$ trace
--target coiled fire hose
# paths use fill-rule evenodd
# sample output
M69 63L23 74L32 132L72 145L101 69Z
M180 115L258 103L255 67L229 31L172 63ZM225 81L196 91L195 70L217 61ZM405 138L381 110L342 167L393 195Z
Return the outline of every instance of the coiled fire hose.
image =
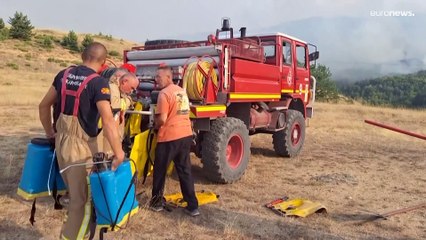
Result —
M199 59L198 61L191 63L186 66L184 70L183 83L183 88L186 89L189 99L197 101L203 100L205 93L206 89L206 85L208 81L212 81L215 93L217 93L218 87L218 79L217 74L214 68L215 62L210 63L210 62Z

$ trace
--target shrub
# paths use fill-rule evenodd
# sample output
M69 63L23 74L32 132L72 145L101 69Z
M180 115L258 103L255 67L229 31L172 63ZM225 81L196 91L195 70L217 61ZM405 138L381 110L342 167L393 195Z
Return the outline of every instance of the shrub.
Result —
M112 50L109 52L110 57L111 56L120 56L120 53L118 51Z
M43 34L41 35L37 35L33 38L35 38L37 43L43 48L45 48L49 49L53 48L53 44L56 40L54 36Z
M0 41L1 41L5 40L9 38L9 29L7 28L4 28L0 29Z
M6 66L12 68L14 70L18 70L19 68L19 66L15 63L7 63Z
M2 18L0 18L0 29L4 29L5 28L5 24Z
M89 35L85 35L85 37L82 42L82 50L83 50L92 43L94 42L93 38Z
M73 51L79 52L80 50L78 44L78 37L75 32L71 30L68 34L69 35L64 36L62 40L61 45Z
M49 49L53 48L53 37L51 36L43 35L41 39L40 40L40 45L44 48Z
M22 52L28 52L30 51L26 48L22 47L17 47L16 49Z

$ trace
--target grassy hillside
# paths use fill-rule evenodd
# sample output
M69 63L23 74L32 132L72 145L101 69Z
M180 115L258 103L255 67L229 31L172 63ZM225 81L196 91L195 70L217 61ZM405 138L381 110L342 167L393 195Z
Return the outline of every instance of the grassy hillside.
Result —
M60 40L68 33L50 30L34 30L34 36L31 41L24 41L9 39L0 42L0 106L11 105L36 105L50 85L58 71L70 65L81 63L80 54L64 48L59 44ZM99 41L105 45L110 53L119 53L118 56L109 56L112 60L118 64L122 62L122 53L124 49L128 49L137 44L129 41L114 39L109 36L99 35L91 35L95 41ZM52 48L46 48L40 40L47 36L53 40ZM85 34L78 34L78 40L83 41Z

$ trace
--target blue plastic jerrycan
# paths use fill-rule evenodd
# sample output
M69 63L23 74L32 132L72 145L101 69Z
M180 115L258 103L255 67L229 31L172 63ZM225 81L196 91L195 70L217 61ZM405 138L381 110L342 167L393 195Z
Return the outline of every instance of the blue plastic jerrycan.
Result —
M115 170L117 171L106 170L102 172L94 172L89 175L90 181L92 197L96 213L96 220L98 227L107 227L110 229L115 222L115 226L114 230L117 230L125 224L126 224L127 220L138 211L138 202L135 195L135 183L134 185L131 169L131 162L125 161Z
M47 196L49 195L49 189L51 192L56 184L57 193L65 193L66 187L62 178L59 172L56 157L53 156L53 150L48 140L41 138L36 138L31 140L27 147L27 153L19 186L17 192L17 194L27 200L31 200L35 198Z

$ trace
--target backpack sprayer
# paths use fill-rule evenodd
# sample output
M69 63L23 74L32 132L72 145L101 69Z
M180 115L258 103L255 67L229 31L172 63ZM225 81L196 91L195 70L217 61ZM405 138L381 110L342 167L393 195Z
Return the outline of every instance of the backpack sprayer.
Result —
M93 158L93 163L80 163L70 165L59 171L62 173L72 167L93 165L91 173L89 177L92 200L95 211L96 221L98 228L100 228L100 239L103 239L103 234L109 230L116 231L120 229L129 222L131 216L138 212L138 202L136 199L136 195L135 180L138 172L132 173L131 167L130 163L135 164L131 159L126 160L114 171L111 170L111 166L112 160L108 158L105 153L96 153ZM127 183L129 184L126 188L122 185Z
M59 169L53 144L49 139L41 138L33 138L27 146L27 152L20 182L18 187L17 194L26 200L33 200L29 220L32 226L35 222L36 204L36 199L43 197L52 196L55 202L54 209L62 209L62 206L59 201L61 195L66 192L66 187L64 181L59 173Z

